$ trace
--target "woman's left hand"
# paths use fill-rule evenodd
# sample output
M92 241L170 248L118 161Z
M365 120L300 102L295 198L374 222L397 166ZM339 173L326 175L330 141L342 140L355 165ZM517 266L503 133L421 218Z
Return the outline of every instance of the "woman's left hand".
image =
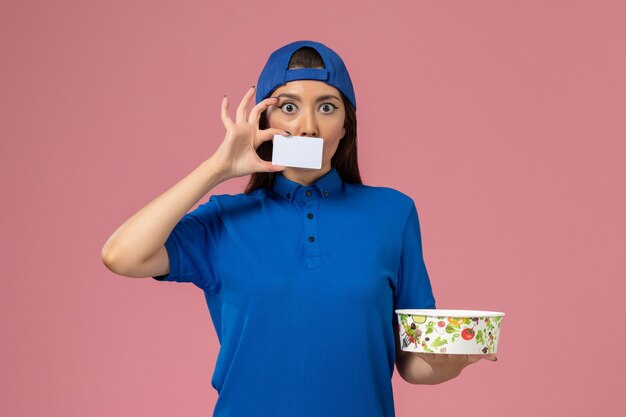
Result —
M411 352L413 354L417 355L430 365L435 374L454 376L459 375L464 368L469 365L477 362L484 358L493 362L497 360L496 354L455 354L433 353Z

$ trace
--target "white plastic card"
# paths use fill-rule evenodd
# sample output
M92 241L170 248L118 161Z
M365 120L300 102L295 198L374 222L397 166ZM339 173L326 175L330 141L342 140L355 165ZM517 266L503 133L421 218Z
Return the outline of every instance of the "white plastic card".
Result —
M272 164L291 167L295 167L321 169L322 165L323 145L323 139L314 137L290 136L286 137L281 135L275 134L273 138L273 143Z

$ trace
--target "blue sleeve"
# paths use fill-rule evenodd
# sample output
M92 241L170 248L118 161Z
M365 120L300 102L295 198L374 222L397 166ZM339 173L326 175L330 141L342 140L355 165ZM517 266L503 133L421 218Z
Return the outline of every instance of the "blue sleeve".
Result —
M436 308L435 302L429 277L423 257L421 238L421 233L417 211L414 202L413 202L404 228L397 288L394 294L394 317L396 321L395 309L427 309Z
M174 228L164 244L168 254L170 271L167 275L153 276L155 280L164 281L190 282L202 289L211 292L217 288L218 280L216 264L218 257L218 251L223 230L223 225L217 200L213 194L206 203L202 204L192 211L184 215Z

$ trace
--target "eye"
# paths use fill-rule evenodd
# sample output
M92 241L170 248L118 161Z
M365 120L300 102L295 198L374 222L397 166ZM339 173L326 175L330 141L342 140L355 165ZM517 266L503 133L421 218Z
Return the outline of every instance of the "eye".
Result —
M292 109L297 108L293 103L289 102L286 102L279 106L278 106L282 111L288 114L293 114L293 111L291 111ZM284 110L286 109L287 111Z
M325 107L327 110L330 109L330 111L323 111L323 113L329 114L334 112L338 107L331 103L324 103L319 107Z

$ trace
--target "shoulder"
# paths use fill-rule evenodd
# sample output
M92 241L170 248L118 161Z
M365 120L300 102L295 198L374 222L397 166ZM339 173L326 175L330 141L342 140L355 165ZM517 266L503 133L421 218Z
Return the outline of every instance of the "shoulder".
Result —
M244 193L232 194L227 193L210 195L208 202L214 202L221 214L223 214L237 209L256 206L260 204L265 195L265 189L259 189L248 194Z
M394 188L382 186L377 186L362 184L345 184L349 187L356 193L360 194L362 198L366 199L369 203L378 208L382 207L387 214L392 215L399 216L405 219L416 204L413 198L405 193Z

